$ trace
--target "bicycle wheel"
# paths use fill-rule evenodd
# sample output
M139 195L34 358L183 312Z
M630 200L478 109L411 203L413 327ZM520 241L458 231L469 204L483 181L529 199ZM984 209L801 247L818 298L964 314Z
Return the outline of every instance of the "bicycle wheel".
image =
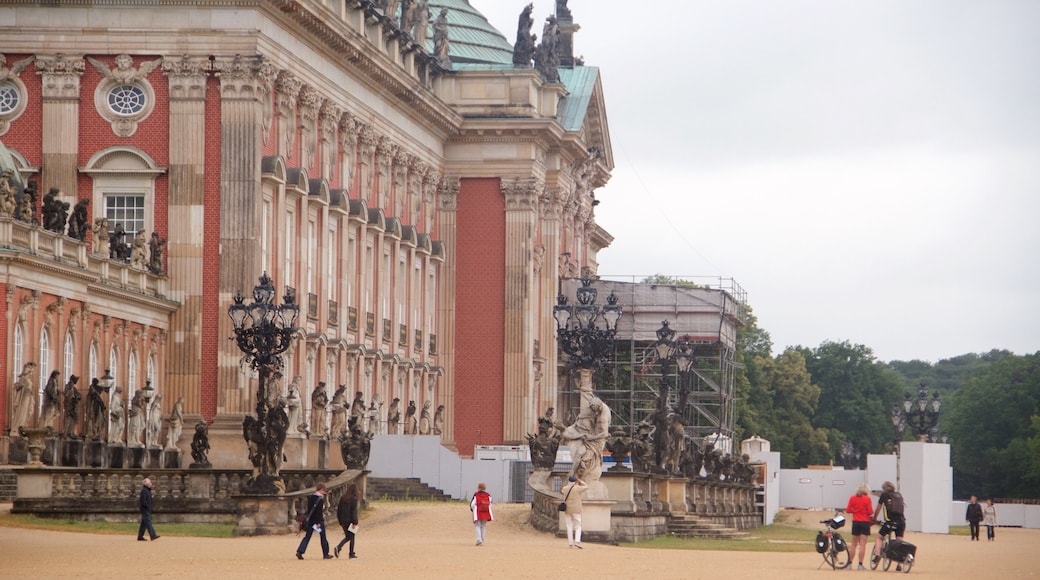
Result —
M912 566L914 562L914 556L912 555L908 555L902 565L904 573L909 573Z
M834 569L836 569L835 557L834 556L835 552L833 547L829 547L822 555L825 563L830 566Z
M835 551L834 557L834 569L843 569L847 568L852 564L850 552L847 548L845 550Z
M872 549L870 561L870 570L876 570L879 564L881 559L877 546L875 545Z
M882 558L882 567L883 571L888 571L891 565L892 561L888 556L883 553Z

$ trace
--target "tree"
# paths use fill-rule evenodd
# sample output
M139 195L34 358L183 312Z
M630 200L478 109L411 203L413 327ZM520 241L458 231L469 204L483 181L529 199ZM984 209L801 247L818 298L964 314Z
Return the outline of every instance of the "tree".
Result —
M902 382L897 374L876 360L871 349L862 345L854 345L847 341L835 342L828 341L811 351L803 347L799 349L805 357L807 369L814 383L820 387L819 405L812 419L813 427L831 430L831 444L835 462L840 464L840 441L834 447L834 439L849 440L860 453L862 467L867 453L883 453L895 437L890 419L890 408L902 400Z
M736 347L735 359L739 364L736 369L734 378L735 406L735 440L740 441L753 435L764 433L765 424L761 418L765 408L772 409L772 402L764 392L761 382L761 370L756 360L759 357L771 358L772 342L769 333L758 326L757 318L749 305L745 319L746 324L738 329Z
M760 356L754 360L760 371L759 380L752 382L750 403L755 412L755 421L762 437L771 441L771 448L781 453L782 467L802 467L812 464L828 463L831 454L826 430L815 428L809 419L816 411L820 393L820 388L812 383L802 353L790 348L774 359Z

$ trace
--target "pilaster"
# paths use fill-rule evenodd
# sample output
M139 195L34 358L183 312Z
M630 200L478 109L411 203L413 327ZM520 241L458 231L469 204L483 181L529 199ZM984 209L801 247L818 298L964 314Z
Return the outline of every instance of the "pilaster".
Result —
M36 71L42 78L42 154L45 173L40 183L41 193L51 187L57 187L75 200L77 188L77 159L79 147L79 122L80 80L86 68L82 56L58 55L37 55L35 62Z
M454 424L455 404L455 312L456 280L454 274L456 266L455 252L457 236L457 207L460 188L460 179L456 176L447 176L442 180L437 200L439 206L438 221L438 232L444 252L444 257L439 276L437 326L438 357L444 370L444 374L439 386L441 401L445 406L444 429L441 440L445 445L454 446L455 442Z

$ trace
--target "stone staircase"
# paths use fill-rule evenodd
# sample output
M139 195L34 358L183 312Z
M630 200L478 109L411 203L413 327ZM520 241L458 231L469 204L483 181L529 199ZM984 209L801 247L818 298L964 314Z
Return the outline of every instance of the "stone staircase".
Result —
M669 535L678 537L735 540L750 539L751 533L728 527L701 518L695 515L686 514L669 517L668 530Z
M12 470L8 469L0 470L0 503L12 502L15 498L17 493L17 474Z
M369 501L386 499L399 501L408 500L441 501L453 501L451 497L440 490L423 483L417 478L377 478L369 477L367 481L366 497Z

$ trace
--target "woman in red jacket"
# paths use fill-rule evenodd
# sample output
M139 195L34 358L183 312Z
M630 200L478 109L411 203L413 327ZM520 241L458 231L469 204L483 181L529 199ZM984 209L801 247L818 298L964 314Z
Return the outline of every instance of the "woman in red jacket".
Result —
M852 514L852 540L850 548L850 555L854 558L858 558L858 570L865 570L863 563L867 541L871 532L871 520L873 512L872 502L869 495L870 490L866 483L861 483L856 489L856 493L849 498L845 513Z

